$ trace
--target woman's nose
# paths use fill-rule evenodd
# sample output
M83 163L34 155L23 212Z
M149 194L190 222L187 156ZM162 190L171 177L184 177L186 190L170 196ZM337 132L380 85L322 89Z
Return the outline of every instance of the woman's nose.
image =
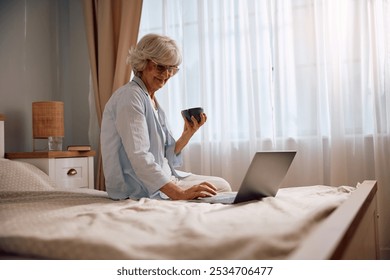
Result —
M165 78L170 78L172 75L172 71L171 71L168 69L167 69L161 73Z

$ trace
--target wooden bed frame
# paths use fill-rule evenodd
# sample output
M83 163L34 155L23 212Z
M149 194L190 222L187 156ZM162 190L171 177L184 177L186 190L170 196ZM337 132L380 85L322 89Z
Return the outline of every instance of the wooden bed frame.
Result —
M379 259L378 219L377 204L377 181L364 181L357 190L352 193L351 197L334 211L329 217L310 233L290 257L290 259L298 259L302 260L309 259L319 260L324 259L339 259L352 260L356 259L365 260Z
M377 221L378 217L377 210L377 181L364 181L357 190L352 193L351 197L334 211L307 236L296 250L290 255L289 259L302 260L341 259L379 259L379 252L378 229ZM5 116L0 114L0 158L4 157L4 124ZM4 260L5 255L0 257Z

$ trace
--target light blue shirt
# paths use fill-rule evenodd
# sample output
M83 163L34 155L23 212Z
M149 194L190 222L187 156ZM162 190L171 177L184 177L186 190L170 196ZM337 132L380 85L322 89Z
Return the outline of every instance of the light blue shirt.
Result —
M101 149L107 194L113 199L123 199L130 198L137 199L143 197L153 197L159 194L159 189L171 180L172 175L180 177L178 173L174 168L182 164L182 154L175 155L174 151L176 142L168 126L166 115L160 106L156 112L153 107L145 85L140 78L134 77L132 81L118 89L111 97L105 107L102 120L101 131Z

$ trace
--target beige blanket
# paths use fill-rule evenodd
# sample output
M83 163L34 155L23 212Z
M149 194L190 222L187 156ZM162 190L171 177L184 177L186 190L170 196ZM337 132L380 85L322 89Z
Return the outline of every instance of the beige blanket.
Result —
M235 205L208 204L179 201L161 201L148 199L117 201L110 200L104 192L92 190L70 190L18 191L0 190L0 252L8 254L16 254L28 257L56 259L285 259L312 228L346 199L355 188L349 187L310 186L281 189L276 198L266 198L261 201Z

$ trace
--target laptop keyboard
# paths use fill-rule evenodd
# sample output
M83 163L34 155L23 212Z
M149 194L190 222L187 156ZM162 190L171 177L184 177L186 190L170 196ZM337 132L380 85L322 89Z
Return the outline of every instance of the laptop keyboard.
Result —
M237 193L233 192L234 193L220 193L214 196L210 197L200 198L196 200L197 202L212 203L216 203L231 204L233 203L236 197Z

